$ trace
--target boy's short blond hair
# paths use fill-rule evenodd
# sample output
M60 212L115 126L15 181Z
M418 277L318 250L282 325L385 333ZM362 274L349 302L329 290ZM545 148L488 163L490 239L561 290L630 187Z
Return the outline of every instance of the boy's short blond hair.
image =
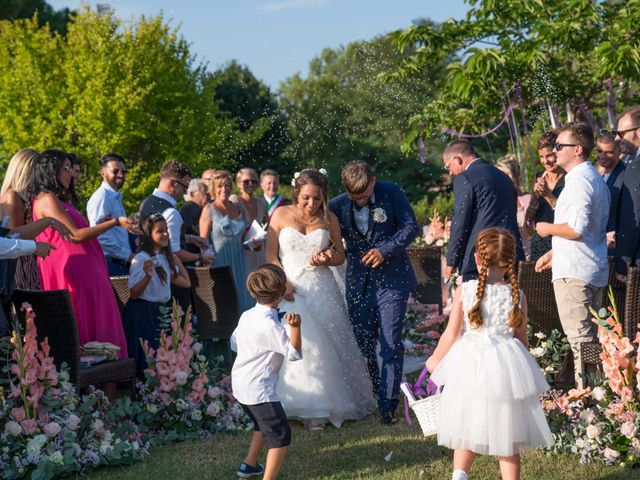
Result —
M362 160L355 160L348 162L343 169L341 175L341 179L346 191L352 194L361 194L367 189L373 178L373 173L369 164Z
M285 293L286 285L286 276L283 270L279 266L272 264L264 264L253 270L248 276L246 283L247 288L252 297L260 304L266 305L275 303L279 301Z

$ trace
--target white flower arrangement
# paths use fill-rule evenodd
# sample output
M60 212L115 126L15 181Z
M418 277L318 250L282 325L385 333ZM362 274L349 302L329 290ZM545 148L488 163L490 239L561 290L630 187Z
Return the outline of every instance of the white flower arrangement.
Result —
M291 182L291 184L294 188L296 185L296 181L299 176L300 176L301 172L295 172ZM321 168L317 171L320 173L324 176L327 177L328 175L327 169Z
M386 212L383 208L378 207L373 210L372 214L374 223L382 223L386 222L388 218Z

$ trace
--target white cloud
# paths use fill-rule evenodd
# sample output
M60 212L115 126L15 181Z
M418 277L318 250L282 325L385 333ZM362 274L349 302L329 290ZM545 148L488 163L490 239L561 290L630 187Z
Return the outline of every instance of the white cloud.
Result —
M273 12L286 10L291 9L318 8L324 7L329 4L329 0L286 0L278 2L273 2L260 7L259 8L260 10Z

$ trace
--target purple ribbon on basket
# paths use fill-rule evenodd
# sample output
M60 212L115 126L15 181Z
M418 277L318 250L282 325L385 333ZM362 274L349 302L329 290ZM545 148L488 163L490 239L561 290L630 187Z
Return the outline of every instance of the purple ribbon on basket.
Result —
M414 396L422 398L426 398L435 395L438 391L438 386L429 377L423 389L422 385L428 372L426 365L423 369L414 385L409 385L410 389ZM412 426L412 421L409 415L409 406L407 398L405 394L404 399L404 408L405 418L408 424Z

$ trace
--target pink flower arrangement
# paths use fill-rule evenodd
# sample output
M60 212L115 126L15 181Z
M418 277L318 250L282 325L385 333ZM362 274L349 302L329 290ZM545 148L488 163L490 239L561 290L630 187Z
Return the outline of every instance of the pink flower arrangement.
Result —
M436 210L430 220L430 223L424 227L424 242L428 245L434 245L444 247L447 245L450 237L450 231L451 223L447 216L443 220L440 215Z
M442 332L443 326L446 316L439 313L439 309L438 305L429 305L423 304L410 297L408 303L404 323L403 336L405 339L405 350L407 354L418 355L430 355L433 351Z

